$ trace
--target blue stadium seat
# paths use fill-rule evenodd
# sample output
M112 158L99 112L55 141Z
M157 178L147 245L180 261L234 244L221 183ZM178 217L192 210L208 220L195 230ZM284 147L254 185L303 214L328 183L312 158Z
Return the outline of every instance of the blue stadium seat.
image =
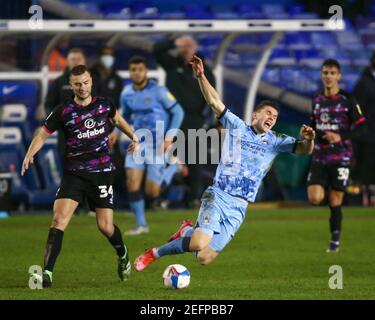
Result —
M211 4L210 9L213 14L214 19L239 19L240 17L239 13L238 12L233 10L231 7L224 5L212 5Z
M311 79L307 74L305 74L303 69L292 67L283 67L280 71L280 78L282 79L282 83L285 88L302 94L311 95L316 92L319 88L319 84Z
M271 67L267 67L264 72L263 71L262 78L263 80L272 84L277 84L278 86L281 82L280 75L280 68L278 67L273 66Z
M199 5L195 4L189 4L184 7L185 11L186 18L189 19L213 19L213 14L204 6Z
M36 157L37 161L37 167L39 170L41 181L43 186L40 190L36 190L30 193L30 202L32 206L41 205L49 205L54 202L57 190L59 187L62 175L62 167L60 157L58 153L57 146L57 132L48 137L42 149L38 153Z
M269 33L254 33L252 34L242 34L236 37L233 42L233 46L240 45L251 45L259 47L262 47L266 45L270 40L273 34Z
M27 113L29 125L31 130L35 129L36 124L35 117L37 107L39 103L39 85L38 81L15 81L11 80L7 81L3 80L0 83L0 105L11 104L24 104L27 108Z
M223 40L223 35L221 34L198 34L195 39L198 41L200 47L201 47L207 50L217 50Z
M246 52L241 52L241 56L242 64L243 65L247 67L255 67L255 65L259 62L260 58L260 53L255 51L244 51Z
M342 74L341 85L342 88L349 92L352 92L361 74L360 72L356 72L354 73L344 73Z
M23 104L9 104L0 106L0 126L5 127L19 127L22 133L23 141L22 141L24 145L28 145L32 138L32 133L29 124L27 120L27 107Z
M271 56L269 60L269 64L274 65L281 65L286 66L291 65L295 65L296 61L295 57L294 57L292 52L286 49L279 49L277 48L272 51Z
M100 8L99 7L97 3L87 2L84 2L80 3L76 3L76 6L80 9L85 11L89 13L96 14L101 14Z
M266 18L271 19L288 19L289 17L288 11L287 13L282 5L280 4L265 4L263 5L262 6L262 11Z
M171 4L163 5L161 4L159 7L159 14L161 19L172 19L176 20L181 19L186 19L185 12L180 6L175 4Z
M321 73L320 64L319 67L312 67L304 68L303 70L303 74L304 72L305 76L309 78L317 83L319 83L321 80Z
M20 174L25 153L25 150L22 143L22 134L20 129L16 127L10 127L8 128L0 127L0 162L5 169L13 174L12 185L12 196L16 201L29 204L31 191L39 188L40 186L35 167L32 165L22 178Z
M41 181L43 185L43 189L52 189L56 190L60 184L61 178L63 171L60 157L57 146L57 133L55 132L47 138L43 147L38 153L37 156L38 167L40 168L41 177Z
M284 38L284 42L287 47L291 49L309 49L311 48L311 44L310 33L308 32L289 32L285 34Z
M351 58L353 66L362 67L368 66L370 63L370 59L372 55L372 52L368 50L358 49L354 49L356 50L350 50L349 53L351 56Z
M296 19L319 19L319 17L316 13L306 12L304 5L300 4L293 3L287 6L287 10L291 18Z
M336 39L331 31L320 31L318 32L311 32L311 42L315 48L319 49L323 49L329 47L336 47L337 45Z
M351 65L351 56L347 50L342 49L339 47L327 47L322 50L322 53L325 59L332 58L333 58L339 61L340 65L344 66L345 65Z
M152 1L138 1L131 4L132 15L134 19L156 19L160 18L158 6L157 8L156 4Z
M238 13L241 19L263 19L266 17L265 16L262 10L257 5L248 3L246 4L240 4L235 6L235 9Z
M121 3L117 2L107 2L102 4L101 6L101 10L104 16L108 18L117 19L129 19L132 17L130 4L126 1L125 1Z
M292 4L287 5L287 11L288 11L290 15L293 15L305 13L305 8L303 4L292 3Z
M341 48L351 50L359 49L363 49L364 47L360 37L359 36L356 32L352 31L347 31L343 32L338 32L334 35L336 35L337 42Z
M235 68L242 68L242 62L240 53L234 50L227 50L224 57L224 62L225 66Z
M315 49L309 49L307 50L295 50L295 55L299 64L302 66L306 66L318 68L322 64L323 58L321 52Z

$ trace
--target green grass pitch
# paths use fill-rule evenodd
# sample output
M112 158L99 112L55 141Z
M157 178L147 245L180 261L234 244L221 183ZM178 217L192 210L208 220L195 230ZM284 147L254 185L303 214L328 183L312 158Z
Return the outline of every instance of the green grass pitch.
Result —
M64 236L63 248L54 271L53 288L41 290L29 290L28 285L28 266L42 264L44 247L51 216L43 215L15 216L0 222L0 299L375 299L375 209L344 208L344 216L341 252L328 255L325 250L329 241L327 208L254 209L250 206L245 221L236 236L212 264L200 267L192 254L177 255L163 258L141 273L132 270L132 275L129 281L123 283L118 280L116 271L117 261L114 251L96 228L95 218L86 216L74 216ZM174 232L184 218L195 219L197 211L154 211L148 213L151 231L148 235L126 238L132 261L148 247L163 244L170 234ZM179 291L163 288L162 273L165 267L173 262L185 265L191 271L191 283L187 289ZM328 271L331 265L340 265L343 271L343 289L331 290L328 285L330 275ZM123 231L133 226L134 220L130 213L117 213L114 219Z

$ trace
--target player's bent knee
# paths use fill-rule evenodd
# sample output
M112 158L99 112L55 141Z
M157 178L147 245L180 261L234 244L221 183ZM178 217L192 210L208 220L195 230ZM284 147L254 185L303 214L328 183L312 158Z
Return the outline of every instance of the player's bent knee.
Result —
M324 197L318 196L309 196L308 200L309 199L310 204L314 205L318 205L322 202L323 198Z
M210 264L215 258L217 256L209 253L204 253L200 252L199 254L198 252L197 259L198 263L204 266Z
M104 222L105 223L98 223L98 229L105 235L109 237L113 236L114 228L113 224L108 223Z
M330 198L329 203L330 206L332 207L341 206L342 204L342 199L340 198Z
M198 238L199 239L194 239L194 237L192 237L189 247L190 251L193 252L198 252L203 250L208 246L209 242L209 240Z
M56 228L63 231L65 230L69 222L69 219L65 216L64 215L57 212L55 212L53 218L51 226L52 228Z

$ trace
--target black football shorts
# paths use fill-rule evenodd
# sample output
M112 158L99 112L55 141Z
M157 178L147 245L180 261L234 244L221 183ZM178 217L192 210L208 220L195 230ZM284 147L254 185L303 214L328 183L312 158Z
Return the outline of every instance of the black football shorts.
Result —
M82 203L86 197L91 211L97 208L109 208L113 209L113 179L112 172L81 172L65 171L59 188L56 194L56 199L68 198Z
M307 180L307 186L314 185L320 185L326 188L331 188L331 189L344 192L346 189L349 180L350 170L349 166L333 165L324 165L320 163L316 162L312 162L308 175Z

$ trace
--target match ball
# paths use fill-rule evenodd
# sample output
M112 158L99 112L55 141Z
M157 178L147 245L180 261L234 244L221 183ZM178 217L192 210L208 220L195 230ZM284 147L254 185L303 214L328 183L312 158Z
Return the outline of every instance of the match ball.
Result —
M165 270L163 274L163 279L165 287L173 289L182 289L187 288L190 282L190 274L188 270L185 266L178 264L173 264L168 266Z

